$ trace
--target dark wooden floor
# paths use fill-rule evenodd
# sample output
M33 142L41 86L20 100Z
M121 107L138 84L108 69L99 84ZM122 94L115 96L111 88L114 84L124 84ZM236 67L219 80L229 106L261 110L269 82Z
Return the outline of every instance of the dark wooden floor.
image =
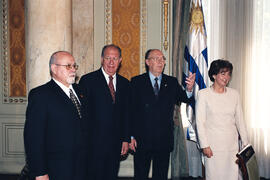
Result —
M18 175L14 175L0 174L0 180L17 180L18 179ZM192 178L185 178L182 180L198 180L200 179ZM134 178L119 178L119 180L131 180Z
M18 179L18 175L12 175L0 174L0 180L17 180ZM183 180L201 180L201 178L182 178L184 179L180 179ZM119 180L132 180L132 178L119 178ZM270 179L267 179L261 178L261 180L270 180Z

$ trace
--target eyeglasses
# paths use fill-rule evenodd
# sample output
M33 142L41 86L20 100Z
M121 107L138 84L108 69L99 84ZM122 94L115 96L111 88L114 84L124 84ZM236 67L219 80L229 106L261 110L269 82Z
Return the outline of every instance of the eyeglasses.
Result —
M159 62L157 61L162 62L166 60L166 58L164 56L162 57L151 57L147 58L150 60L154 60L152 61Z
M71 70L73 67L76 71L77 70L79 66L76 64L70 65L72 64L63 65L59 64L55 64L55 65L60 66L65 66L67 70Z
M105 57L102 59L108 60L106 61L114 60L112 61L117 61L121 58L117 57Z

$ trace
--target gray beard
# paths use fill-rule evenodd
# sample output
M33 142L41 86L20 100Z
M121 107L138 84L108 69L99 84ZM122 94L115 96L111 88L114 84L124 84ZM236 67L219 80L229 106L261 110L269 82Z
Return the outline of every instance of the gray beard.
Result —
M68 77L67 80L68 84L72 84L75 83L75 77Z

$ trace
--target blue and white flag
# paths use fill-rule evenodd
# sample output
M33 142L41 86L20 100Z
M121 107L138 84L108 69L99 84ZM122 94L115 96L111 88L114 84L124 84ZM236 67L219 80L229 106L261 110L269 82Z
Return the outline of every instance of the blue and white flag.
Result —
M208 87L208 68L207 45L207 39L205 26L202 5L202 0L192 0L190 8L190 16L188 36L185 48L184 57L183 74L182 85L186 88L185 80L189 73L189 72L196 73L195 84L193 90L193 95L196 101L198 90ZM187 130L187 139L193 141L197 142L197 139L195 131L195 101L193 101L187 108L187 117L189 122L189 126Z

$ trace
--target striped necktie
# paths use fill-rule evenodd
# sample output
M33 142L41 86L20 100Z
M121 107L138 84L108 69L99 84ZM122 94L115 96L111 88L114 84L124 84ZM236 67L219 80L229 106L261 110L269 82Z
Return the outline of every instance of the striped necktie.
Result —
M72 102L75 106L77 110L79 117L82 118L81 111L81 106L77 98L71 89L69 90L70 96L70 98Z

